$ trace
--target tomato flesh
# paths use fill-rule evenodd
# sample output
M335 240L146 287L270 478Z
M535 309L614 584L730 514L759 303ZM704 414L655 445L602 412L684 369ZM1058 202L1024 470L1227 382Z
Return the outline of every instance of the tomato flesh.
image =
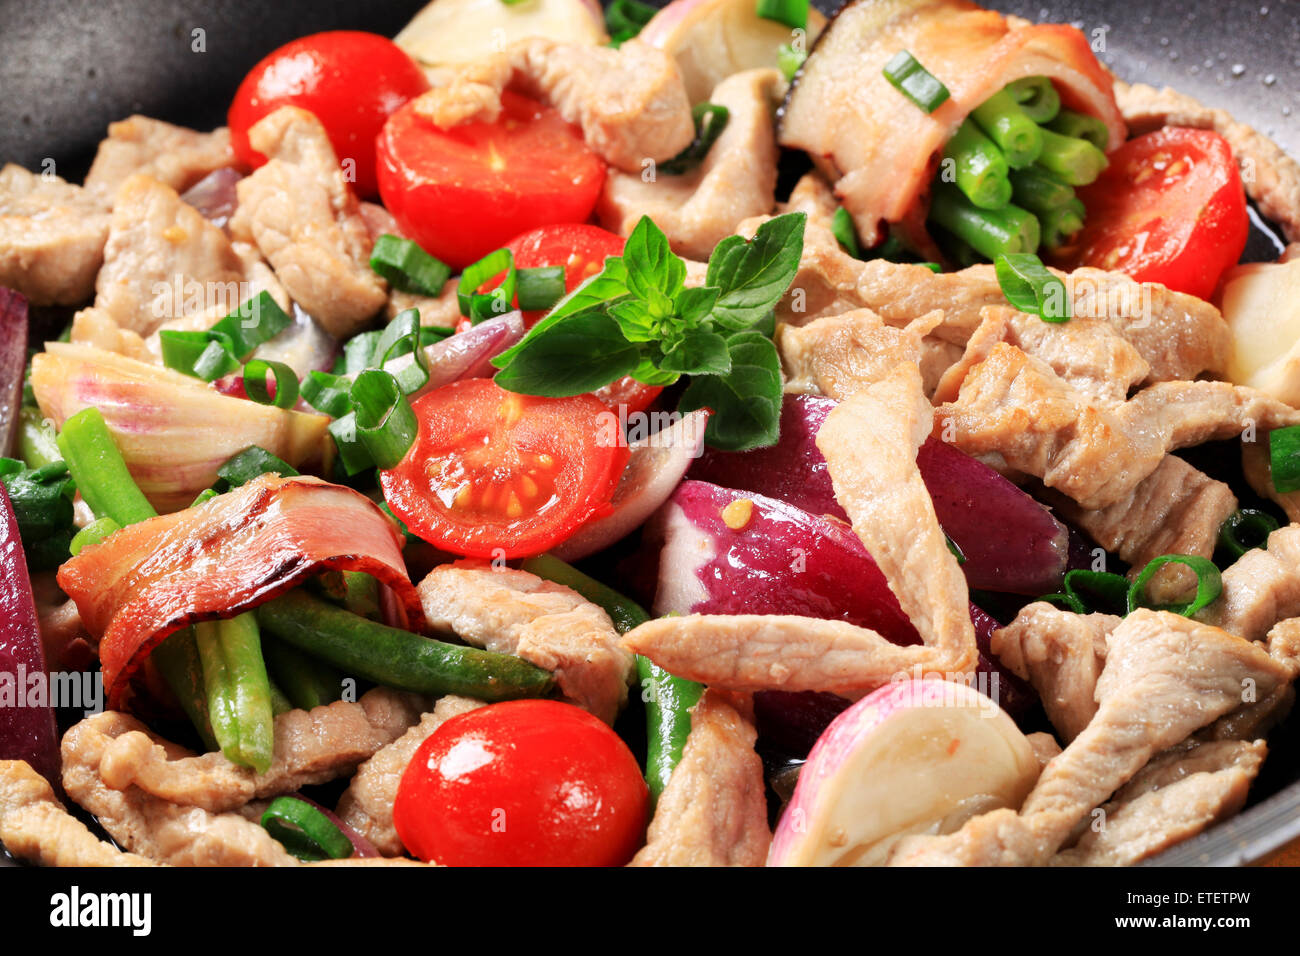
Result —
M554 701L532 700L501 703L477 709L448 720L421 745L403 774L393 806L394 825L405 847L421 859L451 866L617 866L628 862L642 842L649 808L649 793L637 763L626 744L599 719L572 705Z
M340 162L355 162L355 190L365 198L379 194L375 172L375 141L387 118L407 101L428 89L429 83L417 63L385 36L357 31L331 31L303 37L284 45L260 61L241 82L227 115L233 148L240 163L255 168L266 162L266 157L251 148L247 130L263 117L285 105L297 106L315 114L323 125Z
M494 123L472 122L443 130L420 115L414 102L393 113L378 139L379 187L384 203L406 233L432 255L457 268L463 268L503 245L522 230L555 223L579 223L589 218L604 182L605 164L585 143L579 128L565 121L557 111L507 91L502 96L502 113Z
M388 505L413 533L443 550L467 556L512 558L539 554L571 535L581 524L606 509L629 456L629 449L602 440L602 417L609 412L595 397L547 398L522 395L503 390L487 379L473 379L442 386L412 403L419 421L419 436L399 466L380 472L380 484Z
M1249 226L1243 187L1229 144L1219 134L1209 130L1169 127L1135 138L1111 154L1109 167L1095 182L1077 192L1087 208L1086 225L1074 242L1056 256L1056 264L1066 269L1090 266L1124 273L1137 280L1160 283L1171 289L1209 299L1225 270L1238 261L1247 241Z

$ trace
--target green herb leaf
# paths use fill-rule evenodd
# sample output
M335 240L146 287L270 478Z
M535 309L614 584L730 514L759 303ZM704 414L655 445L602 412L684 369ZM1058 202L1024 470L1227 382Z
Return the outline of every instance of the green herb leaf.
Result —
M626 267L621 257L608 257L601 272L591 277L558 302L554 308L534 326L522 340L492 359L492 364L499 369L504 368L512 362L515 356L534 340L549 332L552 327L570 316L596 306L612 302L628 294Z
M592 391L631 373L641 361L638 349L625 338L617 321L600 308L596 307L568 317L561 323L551 327L548 334L522 343L526 346L515 355L509 365L495 376L496 383L503 388L524 394L554 397L572 396Z
M709 317L720 295L721 290L711 286L704 286L684 289L678 293L674 302L675 311L686 328L693 328L701 324Z
M720 243L709 258L706 285L720 289L719 298L712 311L714 321L724 329L736 331L753 326L772 310L786 292L798 271L807 217L805 213L787 213L762 223L753 240L746 242L741 236L729 236Z
M678 410L685 412L707 407L713 411L706 432L706 442L716 448L729 451L743 451L774 444L778 440L782 393L782 386L779 356L772 341L758 332L742 331L731 336L727 341L732 368L725 376L703 376L693 379L682 395Z
M683 288L686 272L684 262L674 254L664 233L647 215L643 215L627 239L622 257L626 270L626 287L628 291L644 300L655 310L663 299L664 312L672 299Z
M692 375L725 375L731 371L732 364L727 341L719 334L701 329L696 329L687 332L676 342L671 350L665 351L658 367L661 371Z

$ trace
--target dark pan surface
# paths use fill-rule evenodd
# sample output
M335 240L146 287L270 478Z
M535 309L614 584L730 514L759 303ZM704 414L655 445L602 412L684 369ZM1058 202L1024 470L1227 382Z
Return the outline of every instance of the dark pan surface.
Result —
M74 180L81 178L108 122L137 112L200 128L219 125L240 78L266 52L294 37L324 29L363 28L392 35L423 4L423 0L105 0L0 0L0 162L13 161L37 170L54 161L54 172ZM1035 20L1073 23L1093 39L1100 58L1124 79L1171 86L1224 109L1275 139L1294 156L1300 150L1300 0L1181 0L1174 4L1140 0L1030 0L996 0L987 5ZM1300 716L1271 736L1272 751L1248 811L1155 860L1158 865L1234 865L1256 860L1300 835ZM1254 233L1247 257L1265 259L1277 256L1276 239L1266 227ZM826 11L837 4L815 0Z

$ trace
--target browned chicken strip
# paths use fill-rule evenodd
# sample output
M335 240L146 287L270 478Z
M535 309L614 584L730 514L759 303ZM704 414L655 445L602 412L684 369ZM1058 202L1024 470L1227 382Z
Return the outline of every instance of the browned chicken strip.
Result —
M224 127L205 133L139 115L109 124L107 137L100 142L95 159L85 179L86 189L105 207L113 206L118 188L132 175L142 172L179 193L185 191L215 170L236 165L229 130Z

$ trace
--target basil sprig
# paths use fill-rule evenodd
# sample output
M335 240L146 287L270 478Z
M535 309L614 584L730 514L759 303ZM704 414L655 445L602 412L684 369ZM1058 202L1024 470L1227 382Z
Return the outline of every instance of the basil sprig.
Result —
M629 375L646 385L671 385L684 375L692 378L680 401L683 412L707 406L712 412L705 440L715 448L740 451L772 444L777 440L782 388L779 358L771 338L775 306L794 280L802 252L806 214L792 212L764 222L750 242L737 235L724 239L711 254L704 286L686 288L686 264L672 252L664 233L647 217L643 217L628 238L623 255L608 258L602 270L564 298L518 343L492 361L501 370L494 379L502 388L526 394L559 398L589 392Z

